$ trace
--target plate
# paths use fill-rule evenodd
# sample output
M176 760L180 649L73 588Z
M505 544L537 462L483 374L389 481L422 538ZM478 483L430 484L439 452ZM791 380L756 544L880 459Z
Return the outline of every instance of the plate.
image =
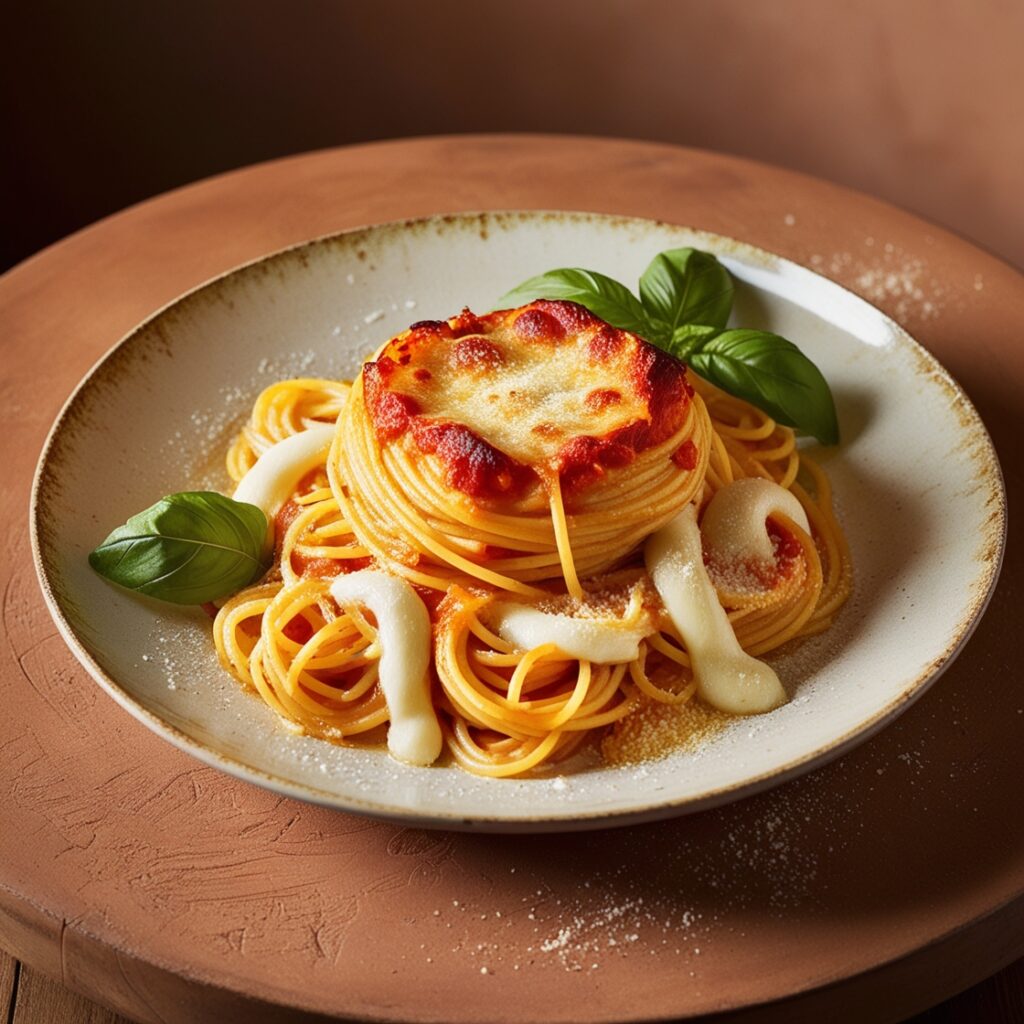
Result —
M336 808L440 827L508 831L570 830L649 820L712 806L767 788L837 756L893 719L935 681L967 639L984 610L998 574L1005 537L1005 495L994 448L971 402L946 371L893 321L858 297L805 268L736 240L659 222L577 213L506 212L450 216L381 225L318 240L275 254L215 279L156 313L117 344L87 375L59 415L41 456L33 491L32 542L42 589L58 627L78 659L115 700L156 733L207 763L275 791ZM485 311L513 284L553 266L584 265L632 283L656 252L686 244L716 252L737 279L736 321L790 336L822 368L835 394L844 441L813 453L830 475L855 562L855 593L831 630L771 660L790 693L790 702L769 715L742 719L660 760L621 766L590 766L532 779L494 780L473 777L454 767L417 768L394 762L382 751L338 747L283 731L272 711L237 685L217 664L206 614L132 597L105 584L88 566L87 554L112 528L165 493L197 487L229 488L222 456L261 388L287 375L353 376L367 353L415 320L445 318L465 306Z

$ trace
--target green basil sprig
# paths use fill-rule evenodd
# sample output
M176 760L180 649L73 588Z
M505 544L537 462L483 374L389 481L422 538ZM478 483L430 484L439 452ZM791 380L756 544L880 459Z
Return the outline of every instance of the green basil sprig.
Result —
M725 329L732 310L734 285L730 274L713 254L690 248L679 248L657 254L639 280L639 300L625 285L597 272L575 268L556 269L525 281L499 300L498 307L507 308L539 298L575 300L612 325L635 333L686 363L706 380L762 409L779 422L813 436L826 445L838 443L839 433L833 396L821 372L792 342L766 331Z
M215 492L183 492L167 496L114 530L89 556L90 565L101 576L132 591L177 604L201 604L233 594L262 576L269 566L268 519L259 507L236 501Z

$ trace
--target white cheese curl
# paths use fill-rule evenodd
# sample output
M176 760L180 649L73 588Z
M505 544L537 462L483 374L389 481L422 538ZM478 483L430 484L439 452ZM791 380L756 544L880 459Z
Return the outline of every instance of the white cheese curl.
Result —
M691 503L667 524L649 537L645 547L645 559L648 571L676 628L685 643L700 696L715 708L733 714L754 714L768 711L785 702L786 694L776 674L769 666L745 653L741 648L704 565L700 530L697 524L696 508Z
M498 635L519 650L527 651L548 643L554 644L566 656L599 664L610 664L631 661L638 656L640 642L654 630L646 614L637 612L622 619L576 617L558 613L546 612L530 606L516 603L502 603L493 608L488 617Z
M376 618L380 645L379 680L389 712L388 750L396 759L417 765L430 765L437 759L442 749L442 734L431 698L428 670L430 656L431 630L429 615L425 605L407 581L378 570L366 569L340 576L331 584L330 593L339 605L358 605L367 608Z
M773 544L767 528L767 519L774 514L782 514L809 533L810 527L805 510L793 493L772 481L756 478L747 478L732 482L717 491L705 509L700 528L705 548L716 560L729 564L752 561L770 563L775 561Z
M234 500L255 505L262 509L271 525L277 512L292 495L301 479L325 459L336 430L333 424L318 424L275 443L262 454L238 484L233 495Z

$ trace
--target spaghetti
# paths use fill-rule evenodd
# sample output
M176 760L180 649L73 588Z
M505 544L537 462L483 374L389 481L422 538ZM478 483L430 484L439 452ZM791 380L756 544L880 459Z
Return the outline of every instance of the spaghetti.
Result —
M242 684L256 692L291 728L338 743L361 735L379 741L391 715L379 678L382 653L380 613L331 597L331 581L358 570L383 571L413 587L431 616L430 692L449 758L472 773L495 777L518 776L565 758L645 705L681 705L712 692L696 669L681 631L644 562L644 542L738 481L760 480L797 500L760 521L767 530L770 558L716 557L714 550L674 571L705 576L744 655L758 657L792 640L826 630L851 590L851 563L825 474L798 450L793 432L761 411L686 373L682 365L628 332L615 330L573 303L538 301L520 309L421 323L386 344L351 384L313 379L281 382L264 391L228 457L229 472L239 481L273 445L314 425L337 422L333 444L280 507L274 508L275 566L267 580L230 598L217 614L214 631L220 661Z

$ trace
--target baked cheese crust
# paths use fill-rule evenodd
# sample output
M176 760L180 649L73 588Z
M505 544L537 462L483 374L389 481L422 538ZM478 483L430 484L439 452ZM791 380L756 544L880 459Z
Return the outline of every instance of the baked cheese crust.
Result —
M682 363L631 333L609 325L573 302L538 300L522 307L478 316L467 310L447 321L422 321L386 344L375 360L363 366L364 393L378 443L409 445L442 461L448 485L479 500L513 498L558 476L563 492L569 496L593 485L613 470L629 465L639 452L665 442L683 426L692 392ZM690 441L668 455L684 470L696 465L696 453Z

